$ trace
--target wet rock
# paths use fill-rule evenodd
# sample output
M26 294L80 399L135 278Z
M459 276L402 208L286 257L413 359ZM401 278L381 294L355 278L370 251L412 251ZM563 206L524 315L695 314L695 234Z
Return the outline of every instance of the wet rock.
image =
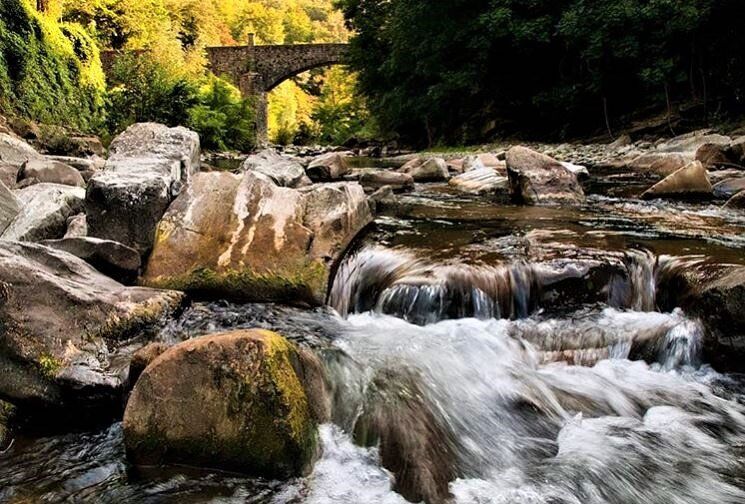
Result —
M683 308L689 313L700 318L707 330L704 345L704 356L719 372L736 372L741 373L745 371L745 268L738 267L717 275L699 287L695 293L687 299Z
M90 236L119 242L136 249L144 256L152 247L156 227L170 203L180 191L181 187L188 184L192 174L199 168L199 139L197 134L184 128L170 128L157 124L134 124L112 142L110 149L111 154L104 170L91 177L86 196L86 211Z
M713 187L714 196L720 198L730 198L741 191L745 191L745 176L743 177L726 179L716 183Z
M374 208L371 210L377 211L378 207L386 202L389 202L395 199L395 194L393 188L388 186L384 186L379 189L370 195L368 199L370 203Z
M745 136L740 136L742 137L735 138L730 145L730 152L734 159L736 164L745 167Z
M736 165L737 164L737 160L733 154L732 149L729 144L719 144L709 143L701 146L697 151L695 157L696 160L701 162L705 168L709 170Z
M416 378L400 371L383 370L373 381L368 389L362 413L355 425L354 436L357 443L366 446L379 446L382 465L395 475L394 490L411 502L423 502L434 504L450 502L449 483L457 478L455 443L452 436L435 413L433 405L427 401Z
M0 236L21 211L21 203L11 190L7 188L5 184L0 180Z
M724 206L725 208L730 209L740 209L745 210L745 191L741 191L730 198Z
M307 175L314 181L326 181L339 180L350 171L346 161L344 157L337 153L327 153L312 160L309 164L306 170Z
M140 270L141 262L139 253L135 250L120 243L91 237L69 237L56 240L44 240L42 244L71 254L84 260L99 271L123 284L132 284L136 280Z
M129 399L124 416L124 436L128 457L138 465L177 463L223 469L274 478L283 478L308 474L318 453L317 426L305 387L305 376L309 368L321 366L316 359L275 333L263 330L253 330L220 334L193 339L170 348L151 363L140 376Z
M7 134L0 133L0 161L11 165L20 166L27 161L31 159L43 159L42 155L21 139L15 137Z
M449 185L464 192L479 194L490 193L509 189L509 181L507 177L500 176L498 172L493 168L489 167L481 167L483 168L473 169L450 179Z
M363 186L378 189L385 186L389 186L393 191L406 191L414 188L414 181L413 177L407 174L397 172L382 170L378 170L370 172L365 172L360 176L359 181Z
M33 409L52 409L73 418L79 427L90 420L88 413L113 414L120 408L122 385L118 370L110 368L110 358L119 341L154 329L184 301L182 293L126 287L103 275L85 262L71 254L36 244L0 241L0 284L3 294L0 306L0 397L17 405Z
M399 172L407 174L413 178L415 182L436 182L447 181L450 176L446 162L441 158L433 157L435 158L417 158L410 161L403 165L399 170Z
M732 139L727 136L716 134L711 134L705 131L698 131L676 137L668 140L658 145L656 150L659 152L676 152L694 154L703 146L708 144L713 145L718 145L727 146L731 143Z
M250 171L239 177L226 172L198 174L187 189L172 204L159 226L156 243L142 280L147 285L173 288L203 295L247 301L275 301L296 304L323 305L331 267L358 232L373 219L362 187L357 184L345 183L318 185L300 190L278 187L267 178Z
M295 188L309 185L312 183L306 175L305 170L301 164L292 158L282 155L271 149L265 149L258 153L250 156L245 160L241 168L244 171L252 170L263 174L269 177L278 186Z
M172 346L162 342L153 342L137 350L132 356L129 367L128 376L129 389L134 386L144 370L156 359Z
M668 198L704 198L712 195L712 187L706 170L699 161L694 161L665 178L640 195L642 199Z
M636 158L628 164L628 168L634 171L645 173L650 173L662 176L667 176L682 168L694 160L694 156L689 154L675 153L666 153L650 152L642 155Z
M85 195L85 190L81 188L55 184L40 183L14 192L20 202L21 208L20 212L0 236L3 240L34 241L59 238L66 234L67 218L82 211Z
M514 199L525 204L533 205L556 204L580 204L584 202L584 193L576 175L560 163L552 158L524 147L518 146L509 150L507 154L507 169L512 195Z
M67 229L65 234L62 238L72 238L83 237L87 236L87 219L85 213L80 213L67 219Z
M85 182L82 176L78 170L68 165L58 161L43 159L35 159L27 161L23 164L18 175L18 180L21 181L25 179L36 179L38 183L50 183L80 187L85 187Z

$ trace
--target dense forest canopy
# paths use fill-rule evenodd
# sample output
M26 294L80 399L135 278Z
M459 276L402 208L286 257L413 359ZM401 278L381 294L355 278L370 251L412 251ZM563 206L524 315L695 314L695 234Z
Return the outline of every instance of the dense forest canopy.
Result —
M405 139L418 143L470 143L495 133L520 132L545 137L561 137L614 129L628 113L649 107L665 109L683 101L700 104L704 114L741 112L745 101L745 38L740 27L745 16L745 3L740 0L455 0L440 2L414 0L340 0L339 4L356 36L352 39L354 67L360 71L360 85L383 129L398 131Z
M134 122L148 120L191 126L202 135L206 148L250 150L255 139L252 129L253 104L241 98L234 85L206 72L204 50L207 46L245 44L252 33L259 44L283 43L344 42L349 35L341 12L335 9L330 0L78 0L3 0L0 14L0 97L0 110L43 121L111 135ZM361 132L368 118L363 102L356 96L354 76L339 68L312 72L282 84L271 94L269 123L272 139L279 142L315 141L342 143ZM121 58L105 86L98 51L107 50L148 50L144 58ZM325 120L330 118L339 119L332 124Z

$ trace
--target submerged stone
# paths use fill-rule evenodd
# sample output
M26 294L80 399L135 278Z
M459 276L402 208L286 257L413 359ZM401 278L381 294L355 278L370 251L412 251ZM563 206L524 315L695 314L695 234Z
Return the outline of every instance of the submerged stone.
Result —
M128 457L138 465L175 463L231 470L248 474L283 478L308 474L318 453L317 422L307 389L307 376L322 373L318 360L277 334L263 330L245 330L192 339L168 349L153 361L140 376L129 399L124 416L124 436Z

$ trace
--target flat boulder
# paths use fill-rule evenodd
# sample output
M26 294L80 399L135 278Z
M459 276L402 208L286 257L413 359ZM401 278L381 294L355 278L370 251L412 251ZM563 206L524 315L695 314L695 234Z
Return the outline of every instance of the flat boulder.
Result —
M385 186L389 186L396 191L406 191L414 188L414 178L408 174L385 170L367 171L360 176L359 181L364 187L376 190Z
M69 217L82 211L85 197L85 190L78 187L57 184L39 183L14 192L20 203L21 210L0 236L3 240L32 241L60 238L65 234Z
M635 158L628 164L628 168L635 172L648 173L663 176L667 176L682 168L694 160L694 155L675 152L671 153L649 152Z
M19 138L4 133L0 133L0 162L20 167L24 163L29 160L36 159L43 159L43 156L40 154L27 143Z
M442 158L432 157L434 158L416 158L406 163L399 170L399 172L407 174L413 178L415 182L440 182L447 181L450 177L450 175L447 164Z
M706 170L700 161L694 161L665 178L640 195L642 199L669 198L697 198L710 197L712 194L712 187Z
M21 211L21 203L12 191L0 180L0 236Z
M512 197L516 201L531 205L574 204L580 204L584 202L585 196L576 174L554 159L543 154L521 146L517 146L510 149L507 153L507 169Z
M35 159L24 162L18 175L18 180L22 181L26 179L36 179L40 183L50 183L80 187L85 187L86 183L79 171L71 166L58 161L47 159Z
M90 179L86 196L86 210L89 234L95 237L119 242L136 249L144 256L152 249L156 227L168 206L199 167L199 139L197 134L182 127L172 128L157 124L144 123L133 125L115 139L110 146L110 156L103 171L97 173Z
M277 186L295 188L309 185L312 183L306 175L304 167L297 161L290 157L282 155L272 149L266 149L248 157L242 165L242 171L253 171L264 174L272 180Z
M714 134L704 130L678 136L668 140L658 145L656 149L659 152L676 152L692 154L694 155L701 147L708 144L727 146L733 141L730 137L718 134Z
M331 181L340 179L349 173L350 169L344 157L338 153L327 153L313 159L308 165L306 172L312 181Z
M472 169L450 179L449 185L463 192L476 194L495 193L509 188L509 182L508 178L500 175L494 168L486 167L476 169Z
M154 330L183 303L183 294L138 287L126 287L102 274L81 259L65 252L37 244L0 241L0 334L0 398L22 407L62 410L80 424L88 420L88 411L111 414L120 408L122 392L121 370L114 367L112 363L122 341Z
M277 334L264 330L245 330L196 338L169 348L146 367L133 389L126 407L123 423L125 445L129 459L139 465L184 464L214 468L273 478L287 478L309 474L318 453L317 421L307 388L307 375L323 373L318 360Z
M133 284L137 278L141 265L141 258L137 251L118 242L89 237L67 237L62 239L52 240L46 240L40 243L47 246L67 252L84 260L102 273L124 284Z
M362 186L353 183L321 184L300 190L278 187L267 177L248 171L242 176L219 172L197 174L188 188L173 202L158 227L155 245L141 280L145 285L177 289L201 295L247 301L261 301L319 305L324 303L331 268L358 232L373 220Z

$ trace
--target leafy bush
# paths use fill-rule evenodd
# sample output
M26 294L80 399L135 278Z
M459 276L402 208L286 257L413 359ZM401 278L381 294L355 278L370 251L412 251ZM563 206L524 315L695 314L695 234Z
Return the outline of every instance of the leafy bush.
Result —
M83 130L96 130L102 125L105 87L98 50L94 42L78 24L61 23L36 11L28 0L1 0L0 5L0 110L42 122L61 124Z
M203 146L208 149L221 150L249 150L254 146L255 134L253 107L249 100L241 98L239 91L225 81L213 76L204 77L175 72L153 58L148 53L142 52L120 56L111 71L107 111L108 127L111 134L116 134L135 122L157 122L172 126L182 125L190 127L200 134Z
M189 116L188 125L200 134L202 145L206 148L214 150L228 150L249 151L254 148L256 136L254 118L254 108L249 99L243 99L237 89L225 81L211 75L201 89L199 95L199 104L189 109Z

